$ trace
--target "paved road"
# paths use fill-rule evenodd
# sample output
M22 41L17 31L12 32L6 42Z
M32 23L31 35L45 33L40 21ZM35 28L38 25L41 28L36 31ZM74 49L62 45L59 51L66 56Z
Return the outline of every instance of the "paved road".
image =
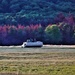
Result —
M75 52L75 45L70 46L64 45L65 46L60 45L56 46L58 45L46 45L40 48L21 48L21 46L0 46L0 52L7 52L11 53L18 52L33 52L37 53L44 52Z

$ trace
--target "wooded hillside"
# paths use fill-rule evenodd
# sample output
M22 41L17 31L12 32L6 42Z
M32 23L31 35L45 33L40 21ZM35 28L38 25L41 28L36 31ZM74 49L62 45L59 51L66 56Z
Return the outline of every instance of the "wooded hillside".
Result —
M58 13L59 14L61 11L64 15L68 15L70 13L74 14L75 12L75 0L0 0L0 24L13 24L17 25L18 24L23 24L27 25L32 24L37 24L41 23L43 25L47 25L51 23L55 23L54 19Z

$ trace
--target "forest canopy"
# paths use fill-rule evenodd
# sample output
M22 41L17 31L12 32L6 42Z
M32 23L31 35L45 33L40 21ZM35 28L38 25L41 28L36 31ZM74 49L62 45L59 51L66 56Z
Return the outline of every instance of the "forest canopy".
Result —
M0 0L0 24L11 24L11 25L13 24L18 25L16 24L20 24L24 25L23 24L27 25L34 24L39 24L39 23L43 25L47 25L51 23L51 24L56 23L54 20L54 19L57 15L58 14L62 12L63 14L67 16L69 13L74 14L75 12L75 0Z

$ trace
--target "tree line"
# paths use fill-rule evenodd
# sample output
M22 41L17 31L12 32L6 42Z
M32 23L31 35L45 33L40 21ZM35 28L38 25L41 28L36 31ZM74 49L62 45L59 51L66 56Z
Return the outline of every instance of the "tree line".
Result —
M28 39L36 39L37 41L41 41L45 44L75 44L75 26L73 25L71 25L67 23L60 23L59 25L57 24L52 24L51 26L51 24L46 27L45 28L41 26L41 24L27 26L19 25L16 26L12 25L13 26L8 25L0 26L0 45L20 45Z

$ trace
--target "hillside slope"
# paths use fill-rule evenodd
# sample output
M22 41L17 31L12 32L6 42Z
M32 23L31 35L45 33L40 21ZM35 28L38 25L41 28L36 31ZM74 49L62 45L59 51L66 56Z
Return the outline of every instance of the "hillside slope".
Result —
M41 23L43 25L45 24L46 25L50 23L56 23L54 22L54 18L58 13L62 12L64 15L68 15L70 13L75 14L75 0L0 0L0 24L16 24L14 25L21 24L26 24L24 25L34 24Z

